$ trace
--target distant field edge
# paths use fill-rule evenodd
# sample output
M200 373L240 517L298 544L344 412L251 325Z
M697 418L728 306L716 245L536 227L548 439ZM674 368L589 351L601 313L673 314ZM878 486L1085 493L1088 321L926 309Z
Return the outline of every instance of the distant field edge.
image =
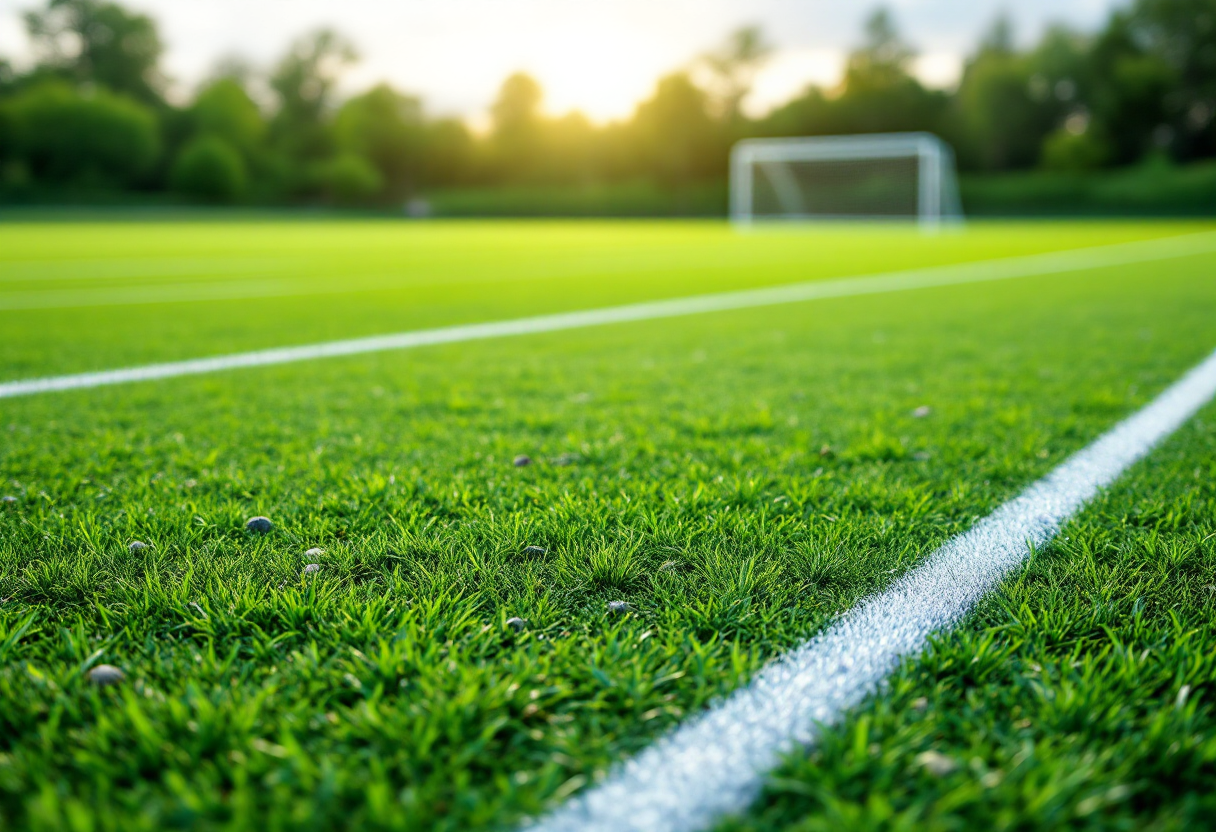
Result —
M766 775L793 749L813 744L819 727L834 724L872 693L901 660L921 653L932 634L954 627L991 590L1034 551L1050 542L1068 520L1154 447L1177 430L1216 395L1216 352L1149 403L979 522L971 530L947 542L887 590L862 601L821 634L768 665L750 684L675 730L611 773L607 778L525 830L529 832L697 832L724 816L745 810L760 793Z
M554 332L620 323L637 322L836 298L1066 273L1216 252L1216 231L1194 233L1047 253L781 285L759 289L691 296L521 318L435 328L96 371L0 382L0 399L220 372L229 370L506 337Z
M1020 170L999 172L965 171L959 179L963 212L971 218L1192 218L1216 216L1216 163L1209 161L1178 165L1156 157L1136 165L1087 171ZM645 180L553 185L526 184L470 185L428 190L418 195L417 205L425 206L419 216L446 219L529 218L594 219L727 218L729 197L725 178L665 185ZM409 207L396 202L349 205L255 201L226 205L193 202L174 194L62 189L20 194L0 188L0 222L95 220L198 220L236 218L261 219L412 218Z

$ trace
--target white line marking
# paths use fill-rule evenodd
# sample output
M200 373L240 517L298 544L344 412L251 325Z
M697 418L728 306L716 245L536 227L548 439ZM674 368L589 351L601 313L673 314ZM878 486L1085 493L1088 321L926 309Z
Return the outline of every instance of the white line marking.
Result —
M723 815L745 810L758 795L766 773L779 764L782 755L814 741L817 725L837 723L846 710L860 703L903 658L919 653L932 633L954 625L1011 570L1024 562L1031 546L1045 546L1075 513L1216 395L1216 356L1215 352L1141 411L1131 416L963 534L951 540L887 590L860 603L820 635L765 667L749 685L679 728L609 775L607 779L529 828L530 832L617 832L655 830L686 832L703 829Z
M926 268L859 277L805 282L767 288L696 296L501 321L454 326L307 345L271 349L110 370L12 381L0 383L0 398L210 373L234 369L512 336L544 333L610 324L652 320L815 300L1009 279L1107 267L1216 252L1216 231L1196 234L1044 254Z

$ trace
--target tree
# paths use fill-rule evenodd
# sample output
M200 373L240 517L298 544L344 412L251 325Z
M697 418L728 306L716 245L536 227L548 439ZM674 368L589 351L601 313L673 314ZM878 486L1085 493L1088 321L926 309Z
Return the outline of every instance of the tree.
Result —
M1054 113L1045 109L1035 98L1036 85L1024 56L993 50L982 50L967 62L957 94L956 105L962 125L964 140L958 149L960 165L966 168L993 170L1032 166L1036 161L1043 138L1056 123Z
M1029 58L1015 51L1012 24L1002 15L996 19L981 41L976 53L967 60L955 100L956 115L961 123L961 140L957 149L961 167L988 170L1033 166L1038 159L1044 138L1058 123L1059 115L1054 104L1045 105L1050 94L1047 78L1036 77Z
M351 43L332 30L322 29L298 39L272 73L269 83L279 99L279 107L272 122L272 133L277 143L290 157L298 160L315 159L329 155L332 151L332 143L325 124L335 86L343 71L357 59L357 52Z
M1028 53L1018 53L1013 46L1012 28L1005 18L998 19L967 62L955 101L956 116L961 125L959 152L961 166L989 170L1027 168L1039 163L1056 169L1092 167L1109 155L1103 128L1091 115L1095 84L1094 72L1088 61L1091 41L1075 32L1059 26L1050 28L1036 47Z
M338 112L334 127L337 146L341 152L354 154L366 160L377 169L389 197L400 199L415 189L421 176L426 140L421 103L417 98L400 94L386 84L380 84L369 91L347 101Z
M670 186L724 173L726 167L727 143L710 112L709 98L706 92L695 85L686 73L675 73L660 79L653 96L638 106L633 121L633 139L638 149L638 158L647 174Z
M222 78L209 84L200 91L188 111L193 133L213 136L223 139L228 145L248 158L257 152L266 135L267 125L261 112L240 82L233 78Z
M771 113L760 125L761 132L779 135L820 135L923 130L948 134L949 97L944 93L925 89L908 71L915 51L902 40L890 12L880 8L866 19L863 43L849 55L840 87L830 93L815 87L808 88L802 95Z
M1014 30L1012 20L1004 13L1000 13L980 40L979 54L1011 56L1015 53Z
M571 112L561 117L547 121L544 126L543 137L543 159L539 173L540 180L550 183L586 184L599 179L603 166L599 157L601 146L601 132L581 112Z
M129 12L117 4L98 0L50 0L45 9L26 13L25 20L28 32L43 65L50 70L61 73L77 84L98 84L147 104L162 105L161 89L165 81L158 68L163 47L154 21L146 15Z
M17 75L10 61L4 58L0 58L0 95L2 95L12 88L16 79Z
M1166 96L1164 113L1175 135L1175 151L1182 158L1216 154L1216 0L1137 0L1127 20L1129 33L1135 42L1144 44L1144 53L1160 61L1172 74L1169 91ZM1162 78L1153 83L1160 86Z
M810 127L808 132L834 134L909 131L921 130L942 133L948 110L948 98L944 93L928 90L911 75L910 68L915 52L901 37L890 12L880 7L865 22L863 43L848 56L842 84L833 98L813 93L806 96L794 112Z
M877 88L903 85L909 77L908 67L916 52L901 38L890 11L883 7L878 7L864 23L865 40L862 46L850 54L846 67L844 84L846 91Z
M1112 156L1106 125L1094 118L1093 106L1099 85L1111 84L1111 79L1098 79L1094 74L1092 38L1060 26L1055 26L1048 29L1040 43L1028 56L1032 86L1037 88L1036 96L1042 113L1051 117L1054 129L1042 138L1039 159L1042 166L1059 170L1090 170L1106 164Z
M540 108L543 98L543 90L535 79L524 73L516 73L505 79L491 108L492 128L490 139L496 178L507 180L524 180L535 176L541 160L543 139L542 134L543 120Z
M526 73L515 73L505 80L491 109L495 133L500 135L534 130L536 125L540 120L540 106L543 100L543 91L538 82Z
M421 155L425 162L421 171L421 181L425 186L468 184L475 175L473 159L475 151L474 139L465 124L458 119L448 118L427 123L425 130L425 146Z
M1175 140L1183 126L1178 112L1170 113L1171 92L1179 87L1177 71L1159 54L1152 53L1146 40L1136 33L1130 14L1122 11L1115 13L1087 53L1088 74L1092 81L1087 103L1097 127L1109 145L1110 161L1121 164L1133 163L1147 153L1176 150Z
M710 86L714 99L715 109L719 117L729 122L737 121L741 114L741 105L752 87L756 74L772 54L772 46L767 43L759 26L752 25L739 28L731 33L723 45L701 57L698 64L710 74Z

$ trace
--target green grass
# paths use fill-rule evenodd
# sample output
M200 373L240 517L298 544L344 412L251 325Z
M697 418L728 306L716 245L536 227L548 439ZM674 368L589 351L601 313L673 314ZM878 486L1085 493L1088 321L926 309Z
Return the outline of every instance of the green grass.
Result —
M572 793L902 572L1153 395L1216 346L1211 255L1145 265L452 346L0 401L0 491L18 498L0 511L0 827L39 829L507 828ZM791 762L740 828L1074 823L1149 824L1200 818L1212 764L1211 563L1213 422L1209 412L1086 515L958 633L946 637L810 755ZM235 261L279 257L287 292L255 299L0 311L5 378L883 270L1181 233L1201 225L984 226L932 239L893 229L734 236L714 224L215 224L10 226L0 229L0 302L54 285L73 291L257 281ZM101 661L126 669L125 684L98 690L84 674ZM914 762L929 748L961 763L939 780ZM272 534L254 538L241 525L254 513L276 520ZM326 548L316 575L301 574L311 546ZM606 612L612 599L633 605L625 616Z
M966 233L929 237L908 229L839 228L809 233L772 232L740 236L718 222L475 222L320 221L312 222L18 223L0 226L0 379L94 369L257 348L753 287L1001 257L1187 233L1211 225L1175 223L977 225Z
M817 750L792 760L779 772L751 816L722 824L721 830L922 829L1193 829L1207 827L1216 810L1211 784L1216 776L1216 626L1213 621L1216 566L1216 410L1211 408L1067 529L1057 545L1035 557L1027 571L992 597L961 631L939 638L925 657L902 667L884 692L824 738Z
M676 217L725 217L728 213L728 194L725 180L674 187L663 187L643 180L634 182L586 185L462 187L433 192L426 195L432 214L439 217Z

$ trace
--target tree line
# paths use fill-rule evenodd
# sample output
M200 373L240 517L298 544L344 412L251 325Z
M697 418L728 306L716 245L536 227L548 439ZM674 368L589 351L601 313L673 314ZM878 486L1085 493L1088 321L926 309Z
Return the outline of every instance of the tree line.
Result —
M0 198L78 191L174 192L187 199L225 203L395 204L435 189L505 185L561 186L646 181L670 188L724 177L730 145L739 138L923 130L939 134L953 145L963 170L1001 171L1037 168L1072 172L1132 164L1150 158L1184 162L1216 156L1216 0L1138 0L1113 13L1096 34L1051 27L1031 49L1018 49L1009 21L998 18L966 61L956 90L927 89L912 73L915 51L883 8L869 16L860 45L849 55L841 83L831 88L812 86L761 118L750 118L741 106L771 50L759 28L737 30L720 46L661 79L628 119L598 126L577 112L558 117L545 115L541 85L523 73L505 79L493 104L489 132L477 135L458 119L430 117L420 98L384 83L341 101L336 92L341 73L357 60L356 47L332 29L313 32L298 39L268 72L260 73L239 61L223 62L187 103L170 103L160 63L164 48L154 19L105 0L52 0L24 17L37 60L27 72L0 58Z

